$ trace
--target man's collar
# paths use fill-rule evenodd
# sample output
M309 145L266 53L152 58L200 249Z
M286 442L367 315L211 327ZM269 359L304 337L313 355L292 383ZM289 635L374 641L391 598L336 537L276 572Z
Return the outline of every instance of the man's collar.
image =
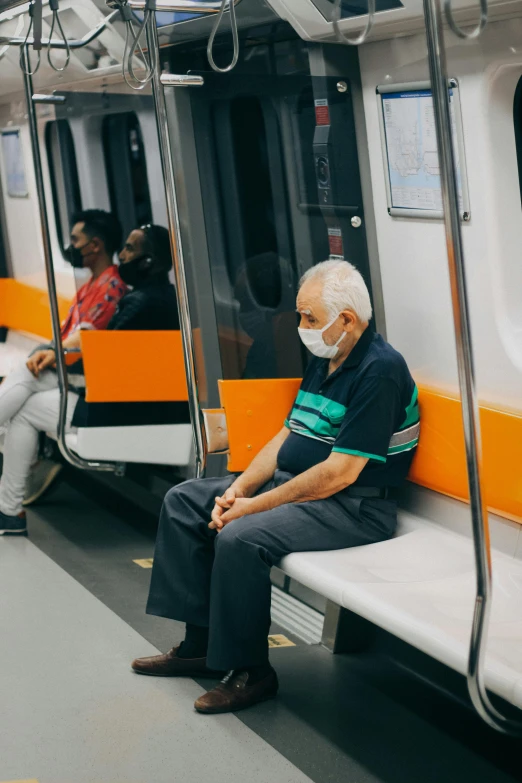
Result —
M347 369L355 367L360 364L367 352L373 340L375 334L368 326L366 328L348 356L341 366L341 369Z

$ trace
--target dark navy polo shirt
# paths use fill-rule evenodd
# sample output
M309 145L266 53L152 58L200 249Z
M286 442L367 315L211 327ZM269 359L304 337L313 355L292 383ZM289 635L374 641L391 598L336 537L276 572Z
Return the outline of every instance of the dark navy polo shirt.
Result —
M356 486L397 487L406 479L419 437L420 425L416 386L403 357L379 335L366 329L343 364L328 376L329 359L314 358L309 364L294 404L285 424L291 431L278 453L278 469L298 474L327 459L331 451L368 457L368 461L356 482Z

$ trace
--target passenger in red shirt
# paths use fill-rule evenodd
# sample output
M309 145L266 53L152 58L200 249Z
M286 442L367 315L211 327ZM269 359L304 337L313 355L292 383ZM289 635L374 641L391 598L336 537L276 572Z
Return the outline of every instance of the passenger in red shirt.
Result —
M62 338L65 349L80 348L80 339L81 329L105 329L115 312L119 301L128 289L121 279L117 266L113 262L114 253L121 249L122 231L118 219L113 215L100 210L87 210L74 216L71 234L71 244L67 251L68 259L74 268L89 268L93 275L77 292L67 316L62 325ZM27 363L27 367L36 379L43 370L55 365L55 352L50 348L45 347L31 355Z
M0 483L0 536L5 531L6 519L15 520L15 527L19 530L28 467L32 464L37 452L39 431L56 432L60 405L57 375L53 370L57 357L51 343L34 352L22 366L10 373L0 386L0 427L7 424L3 453L3 467ZM62 327L63 345L67 348L79 348L81 329L104 329L113 316L119 301L127 290L113 261L114 253L119 249L121 241L121 227L116 217L100 210L87 210L76 216L71 234L71 245L67 252L70 262L75 268L88 268L91 272L91 279L80 287ZM71 389L67 414L66 431L70 431L72 417L78 397Z

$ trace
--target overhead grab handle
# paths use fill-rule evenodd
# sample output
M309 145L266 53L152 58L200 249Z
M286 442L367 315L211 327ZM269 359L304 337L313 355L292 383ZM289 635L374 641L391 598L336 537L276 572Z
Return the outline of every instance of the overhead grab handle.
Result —
M522 723L505 717L493 706L486 691L484 673L488 629L492 598L492 566L488 514L482 491L481 440L480 420L475 381L474 364L459 204L456 162L454 148L448 86L448 77L440 0L423 0L428 49L428 57L438 149L442 199L456 341L459 382L461 396L476 571L476 595L470 643L467 676L468 689L472 703L479 714L488 725L503 733L522 736Z
M26 36L22 43L20 51L20 67L24 75L31 77L38 72L41 62L41 47L37 49L37 63L33 71L31 70L29 48L29 44L35 45L37 38L33 33L33 37L30 41L29 38L34 26L35 2L33 0L29 7L29 17L30 21ZM40 45L41 43L41 36L40 38Z
M365 29L355 38L351 38L345 35L340 28L342 0L335 0L334 6L331 19L334 31L338 42L353 46L358 46L365 43L370 34L374 24L376 9L376 0L368 0L368 16Z
M480 0L480 19L478 25L470 32L464 31L455 21L452 8L451 0L444 0L444 13L448 24L451 30L461 39L468 40L478 38L486 26L488 21L488 0Z
M156 64L155 52L149 49L146 54L140 41L144 33L150 25L155 25L156 0L147 0L144 4L144 14L143 21L136 26L136 20L132 9L127 0L108 0L107 4L113 8L117 8L126 29L125 47L122 63L122 75L127 85L135 91L141 91L151 82ZM136 71L135 63L136 51L138 49L145 73L144 78L140 78Z
M207 47L207 55L209 63L215 72L226 73L231 71L237 64L239 57L239 38L235 4L232 0L222 0L220 9L210 35ZM233 43L233 54L232 59L229 65L223 68L220 67L215 63L213 54L215 38L228 5L230 12L230 20Z
M63 29L59 15L59 0L50 0L50 8L52 12L52 21L47 48L47 55L48 63L55 72L64 72L70 63L71 49ZM57 26L62 39L65 45L66 56L65 61L62 67L56 66L52 58L52 48L51 43L55 27Z

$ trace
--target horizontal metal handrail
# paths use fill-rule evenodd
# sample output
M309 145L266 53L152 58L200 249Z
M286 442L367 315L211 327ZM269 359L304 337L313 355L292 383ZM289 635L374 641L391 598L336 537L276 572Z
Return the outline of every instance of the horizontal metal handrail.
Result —
M49 47L53 49L67 49L67 45L72 49L78 49L87 45L97 38L106 28L109 23L118 15L118 11L113 11L98 25L81 39L66 41L59 39L42 39L41 42L42 47ZM30 38L26 39L20 36L9 37L5 36L0 36L0 45L15 46L32 45L34 42L34 38Z
M166 87L179 87L200 86L204 86L204 80L202 76L191 74L183 74L179 75L173 74L161 74L160 77L161 84Z
M214 14L220 12L222 4L221 0L216 0L209 3L198 2L198 0L156 0L156 12L190 12L202 14ZM129 7L133 10L144 10L146 6L147 0L128 0ZM234 5L237 5L242 0L234 0Z
M19 6L27 3L27 0L0 0L0 13L5 13L12 10Z

